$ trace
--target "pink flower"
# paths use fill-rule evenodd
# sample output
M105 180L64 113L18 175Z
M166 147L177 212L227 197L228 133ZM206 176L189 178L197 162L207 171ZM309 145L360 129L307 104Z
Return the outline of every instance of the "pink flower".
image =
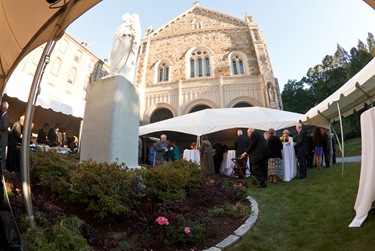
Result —
M185 227L184 232L188 234L191 232L190 227Z
M169 225L168 219L162 216L159 216L156 220L156 222L160 225Z
M22 191L18 188L15 189L17 193L20 193Z

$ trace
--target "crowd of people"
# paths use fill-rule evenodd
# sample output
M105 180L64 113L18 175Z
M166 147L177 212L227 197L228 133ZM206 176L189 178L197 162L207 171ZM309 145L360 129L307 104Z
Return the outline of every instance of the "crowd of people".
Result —
M1 171L6 170L11 171L20 172L21 168L21 150L20 152L23 136L23 130L25 118L25 115L20 116L19 120L13 123L10 123L8 112L9 104L6 102L2 102L1 105L0 133L1 161ZM38 132L38 134L31 133L30 144L31 146L40 145L47 145L51 147L63 147L70 148L71 153L77 152L78 148L78 137L74 136L69 138L62 132L60 124L56 123L54 127L50 128L48 123L44 123L43 127ZM32 130L34 126L34 123L32 123Z
M291 134L288 130L284 130L281 137L277 136L275 130L272 128L262 134L253 128L247 129L247 136L244 135L242 130L237 130L237 136L234 141L234 145L232 148L235 152L236 157L245 161L249 160L250 164L250 172L259 188L267 187L267 182L274 183L281 181L289 181L297 177L297 173L299 173L299 178L304 180L307 176L307 169L313 169L314 162L317 170L322 168L324 159L325 167L329 167L336 162L335 149L336 142L332 134L324 128L318 128L308 133L303 129L301 124L296 124L296 133L293 138ZM200 151L201 164L205 166L208 173L211 174L219 173L223 158L224 152L229 149L219 141L212 145L206 136L201 136L201 140L199 146L194 142L186 149L196 150ZM171 143L164 134L153 145L150 150L149 159L151 166L156 166L171 160L173 161L180 158L180 151L175 141Z
M311 132L307 135L301 124L297 124L295 139L291 136L289 130L284 130L282 137L276 137L274 128L271 128L262 135L250 127L247 132L248 136L248 145L245 151L243 150L246 143L241 144L236 143L246 140L241 137L242 132L238 131L238 135L235 146L236 154L242 151L241 158L245 158L249 157L251 173L258 183L258 187L267 187L266 181L273 183L280 181L289 181L297 176L297 167L298 167L300 179L305 179L307 175L307 168L312 169L315 157L316 169L321 169L323 162L323 158L327 168L331 166L330 162L332 158L332 163L336 163L335 148L335 138L324 128L316 128L315 132Z

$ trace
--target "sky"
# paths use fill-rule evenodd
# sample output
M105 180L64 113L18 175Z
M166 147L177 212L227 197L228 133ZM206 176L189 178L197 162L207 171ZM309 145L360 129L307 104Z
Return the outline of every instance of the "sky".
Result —
M375 34L375 10L361 0L200 0L198 5L244 20L246 14L253 16L254 22L258 24L260 30L264 33L274 74L278 78L281 92L288 79L299 80L306 75L308 69L322 62L324 56L334 54L339 43L348 53L352 47L356 47L359 39L366 43L368 32ZM156 30L176 17L193 7L194 0L144 0L140 1L120 0L104 0L88 11L68 27L67 33L80 42L88 41L90 50L102 60L109 58L115 28L122 23L121 16L125 13L139 13L143 33L150 26Z

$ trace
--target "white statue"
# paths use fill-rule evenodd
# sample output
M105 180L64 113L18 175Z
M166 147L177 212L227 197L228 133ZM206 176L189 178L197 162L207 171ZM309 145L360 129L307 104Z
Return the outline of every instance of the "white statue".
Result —
M118 75L122 75L130 82L134 84L135 80L136 66L138 51L140 44L141 32L140 19L138 14L125 13L122 16L123 23L117 27L115 31L115 35L113 39L112 47L110 57L110 76Z
M275 102L275 93L272 87L269 87L269 92L270 102Z

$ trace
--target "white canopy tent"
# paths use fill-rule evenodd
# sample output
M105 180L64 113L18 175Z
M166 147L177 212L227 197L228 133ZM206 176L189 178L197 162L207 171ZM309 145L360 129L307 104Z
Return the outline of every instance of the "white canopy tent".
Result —
M66 27L85 12L102 0L38 0L18 1L0 0L0 32L1 36L0 43L0 92L3 93L5 87L11 75L21 60L31 51L46 42L46 45L36 71L35 76L30 89L30 93L25 111L24 134L22 142L21 161L22 167L23 191L23 195L25 199L27 217L32 228L36 228L32 211L29 170L29 139L31 135L31 125L33 118L33 105L37 96L36 94L42 73L46 65L46 58L49 57L56 42L63 33Z
M67 136L79 135L80 125L84 114L85 100L81 99L70 94L62 91L48 84L44 84L40 86L40 91L35 106L36 106L33 120L34 124L33 132L38 131L43 125L46 122L53 126L58 122L61 126L62 130L67 133ZM3 100L8 102L10 106L8 111L10 122L14 123L25 112L26 104L28 100L29 92L33 78L32 76L17 70L15 70L8 82L4 91Z
M67 115L71 115L77 117L83 118L85 105L85 101L68 93L61 91L54 87L48 84L40 85L40 92L37 100L35 105L47 109L51 109L57 112L60 112ZM27 102L28 98L29 92L33 78L33 76L27 74L16 70L12 75L3 93L10 97L18 98L20 101Z
M324 127L328 127L331 121L338 120L340 119L340 115L347 116L352 114L354 110L358 110L364 107L364 104L371 104L373 98L375 94L375 58L368 63L365 67L335 92L331 95L306 113L301 120L302 124L318 125Z
M375 57L359 72L335 92L316 106L311 109L305 114L301 120L302 124L316 125L328 128L332 121L339 120L341 129L341 144L340 148L342 153L343 160L342 165L342 174L344 171L345 160L344 151L344 142L341 116L347 116L352 114L356 110L362 109L366 103L372 106L373 100L375 93Z
M270 128L277 130L288 128L296 125L301 118L302 114L278 110L260 107L249 107L245 108L233 108L207 109L169 119L139 127L139 136L161 131L171 131L184 133L193 135L200 136L232 128L252 128L260 130L267 130Z
M333 120L340 120L341 132L341 149L344 160L344 143L341 116L347 116L351 114L356 110L363 108L365 104L373 106L375 91L375 57L359 72L333 94L316 106L308 111L300 121L305 124L313 124L327 127ZM374 138L368 139L374 135L368 132L373 130L373 120L371 117L365 120L361 117L362 137L366 137L362 141L362 152L361 175L355 208L357 213L349 227L359 227L365 219L373 201L373 196L370 196L375 193L375 184L373 181L369 182L373 176L369 177L367 176L375 173L372 171L375 165L372 152ZM363 132L364 127L372 128ZM342 170L344 170L345 159L342 165ZM365 126L362 120L367 121ZM368 118L371 114L366 112ZM375 108L372 108L369 112Z
M375 9L375 0L362 0L365 2L369 5L374 9Z
M5 0L0 0L0 32L1 36L0 43L0 91L2 92L12 73L24 56L39 46L48 41L58 25L58 29L54 38L61 36L68 25L93 6L100 2L100 0L86 0L82 1L74 0L49 1L41 0L13 1ZM51 4L51 2L57 2L57 4Z

